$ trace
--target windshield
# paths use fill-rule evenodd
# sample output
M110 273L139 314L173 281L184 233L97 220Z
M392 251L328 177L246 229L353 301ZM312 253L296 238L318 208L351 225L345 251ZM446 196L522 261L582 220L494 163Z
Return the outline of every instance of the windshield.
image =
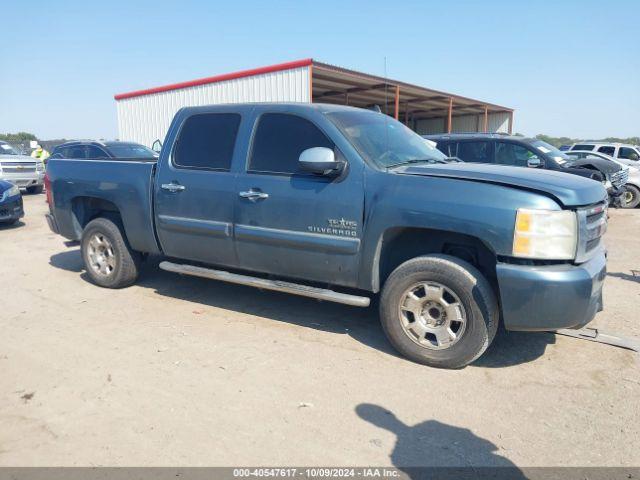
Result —
M0 155L19 155L21 154L10 145L6 143L0 143Z
M531 143L531 145L544 154L556 161L560 165L566 167L570 166L570 164L574 162L576 158L572 158L565 153L554 146L543 141L539 140L536 140Z
M358 152L367 160L381 167L386 168L405 164L422 162L435 163L445 163L446 156L417 134L399 122L390 118L386 115L370 111L363 110L361 111L345 111L328 113L328 117L343 133Z
M140 144L109 144L108 147L111 153L117 158L143 158L152 159L157 158L158 154L152 150Z

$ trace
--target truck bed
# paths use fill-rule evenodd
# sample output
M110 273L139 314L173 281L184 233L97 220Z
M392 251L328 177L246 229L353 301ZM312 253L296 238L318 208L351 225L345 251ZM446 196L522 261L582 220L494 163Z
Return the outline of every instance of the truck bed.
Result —
M160 252L154 233L152 200L153 190L153 182L156 166L156 162L111 160L97 160L51 159L47 166L47 175L49 179L53 202L50 206L58 225L59 233L69 239L79 240L82 234L82 229L95 213L96 209L117 210L120 214L132 248L140 252L156 253Z

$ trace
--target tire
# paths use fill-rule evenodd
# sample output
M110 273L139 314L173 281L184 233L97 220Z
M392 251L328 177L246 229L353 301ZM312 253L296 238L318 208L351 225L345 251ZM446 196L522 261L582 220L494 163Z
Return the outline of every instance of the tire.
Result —
M37 185L35 186L27 187L26 189L29 194L41 194L43 191L43 185Z
M455 369L464 367L482 355L494 339L499 324L499 308L492 288L484 276L472 265L455 257L444 255L426 255L406 261L394 270L384 284L380 300L380 316L383 329L391 344L403 355L413 361L433 367ZM443 335L443 327L424 323L428 321L445 322L444 333L450 343L441 343L433 332ZM414 298L418 298L419 321L405 306L414 306ZM429 292L425 289L413 289L416 285L428 284ZM430 297L439 296L441 301L431 301ZM412 300L406 297L408 291L412 292ZM431 311L435 314L439 308L440 314L432 316ZM451 323L446 328L446 322L450 319ZM455 329L455 337L449 334ZM424 336L420 338L420 333L425 330ZM443 293L437 293L440 286ZM422 298L421 291L425 294Z
M142 256L139 252L132 250L123 232L124 230L120 221L115 219L100 217L89 222L83 232L81 242L81 251L86 271L92 282L102 287L115 289L122 288L132 285L138 277Z
M640 189L634 185L627 184L625 187L626 191L623 195L624 197L624 201L621 208L628 209L632 209L637 207L640 203Z

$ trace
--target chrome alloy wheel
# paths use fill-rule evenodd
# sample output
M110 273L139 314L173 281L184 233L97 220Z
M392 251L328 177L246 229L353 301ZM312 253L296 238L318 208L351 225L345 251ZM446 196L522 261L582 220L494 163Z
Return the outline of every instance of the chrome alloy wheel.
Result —
M423 347L436 350L440 350L449 348L459 341L465 331L467 320L465 309L457 295L449 288L437 282L428 281L415 284L406 290L402 296L399 307L399 316L404 331L411 340Z
M95 233L90 239L88 245L88 255L90 267L98 274L104 276L108 276L114 271L116 264L116 259L114 255L114 251L111 243L107 237L100 233Z

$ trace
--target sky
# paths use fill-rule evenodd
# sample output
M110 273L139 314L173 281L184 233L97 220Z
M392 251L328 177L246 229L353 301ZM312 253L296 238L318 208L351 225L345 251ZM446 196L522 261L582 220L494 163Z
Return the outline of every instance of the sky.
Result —
M376 1L200 1L23 1L0 0L2 18L0 52L0 133L23 131L35 133L40 138L116 138L118 132L113 94L310 57L325 63L383 76L386 57L387 77L514 108L514 132L583 138L640 136L640 0L580 1Z

